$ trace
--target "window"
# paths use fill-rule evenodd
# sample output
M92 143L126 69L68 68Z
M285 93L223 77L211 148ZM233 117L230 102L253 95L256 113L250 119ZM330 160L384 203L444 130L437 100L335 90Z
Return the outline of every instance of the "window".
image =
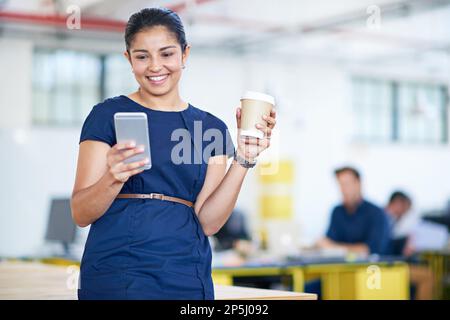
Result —
M100 80L101 66L100 61L96 55L84 53L60 50L48 51L40 50L35 52L33 64L33 111L32 115L34 124L56 125L67 125L76 124L82 121L90 108L100 100Z
M130 64L123 55L119 54L108 55L105 59L105 97L111 97L123 94L127 94L136 91L138 87L138 85L131 70Z
M365 79L359 79L354 81L353 86L353 100L354 110L356 117L356 128L359 140L374 142L385 141L389 140L392 135L392 113L391 109L392 97L392 87L389 82L384 81Z
M102 101L107 97L130 93L136 89L136 83L125 58L119 54L104 55L66 50L53 50L39 49L34 52L33 69L33 93L32 122L36 125L78 125L83 122L85 118L94 105Z
M446 95L446 91L444 87L426 85L408 84L398 84L398 137L399 141L412 142L432 143L439 142L447 142L447 132Z
M356 77L352 81L353 108L355 117L355 137L357 141L372 142L438 143L446 143L448 139L447 94L447 88L442 85L426 84L403 82L380 80Z

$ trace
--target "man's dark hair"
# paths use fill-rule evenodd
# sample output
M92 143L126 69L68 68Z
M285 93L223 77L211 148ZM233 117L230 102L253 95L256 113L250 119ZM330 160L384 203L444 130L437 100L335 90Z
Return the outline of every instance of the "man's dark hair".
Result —
M411 198L404 192L402 191L397 190L392 193L389 199L389 204L397 200L399 200L407 202L411 204L412 202Z
M343 166L345 167L342 167L335 169L334 173L337 178L341 173L348 172L354 175L355 178L359 181L361 180L361 176L358 170L352 167L348 166Z

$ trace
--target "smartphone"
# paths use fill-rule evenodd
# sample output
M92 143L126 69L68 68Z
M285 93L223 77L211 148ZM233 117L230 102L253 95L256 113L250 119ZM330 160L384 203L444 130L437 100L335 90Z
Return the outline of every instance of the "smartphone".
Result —
M127 143L135 140L136 146L143 145L144 147L144 152L133 156L124 160L124 163L129 163L143 160L147 157L149 159L149 163L140 168L146 170L151 168L152 164L151 157L149 135L147 114L142 112L119 112L114 114L114 119L115 131L117 143Z

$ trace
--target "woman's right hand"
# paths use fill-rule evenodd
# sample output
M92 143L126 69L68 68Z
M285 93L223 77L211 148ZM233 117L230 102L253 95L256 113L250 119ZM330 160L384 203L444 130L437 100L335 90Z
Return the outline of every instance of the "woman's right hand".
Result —
M137 146L132 142L127 143L119 143L115 145L108 151L107 156L107 161L109 173L115 180L119 182L124 183L132 176L140 173L145 170L141 168L148 163L149 159L145 158L144 160L130 163L127 164L123 161L137 154L144 152L144 146Z

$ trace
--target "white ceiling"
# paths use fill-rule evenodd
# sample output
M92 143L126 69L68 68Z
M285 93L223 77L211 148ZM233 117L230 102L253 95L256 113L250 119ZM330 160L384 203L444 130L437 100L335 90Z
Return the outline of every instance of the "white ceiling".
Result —
M104 18L126 21L131 13L148 6L167 6L177 10L185 22L189 41L198 47L235 51L261 52L262 50L276 54L312 56L342 60L363 61L415 58L419 55L425 57L450 56L450 0L417 0L403 1L381 0L191 0L127 0L63 0L59 1L45 0L0 0L4 10L24 12L65 14L66 7L73 4L80 5L82 16L96 16ZM369 18L368 7L375 4L380 9L381 21L379 28L370 28L366 25Z

